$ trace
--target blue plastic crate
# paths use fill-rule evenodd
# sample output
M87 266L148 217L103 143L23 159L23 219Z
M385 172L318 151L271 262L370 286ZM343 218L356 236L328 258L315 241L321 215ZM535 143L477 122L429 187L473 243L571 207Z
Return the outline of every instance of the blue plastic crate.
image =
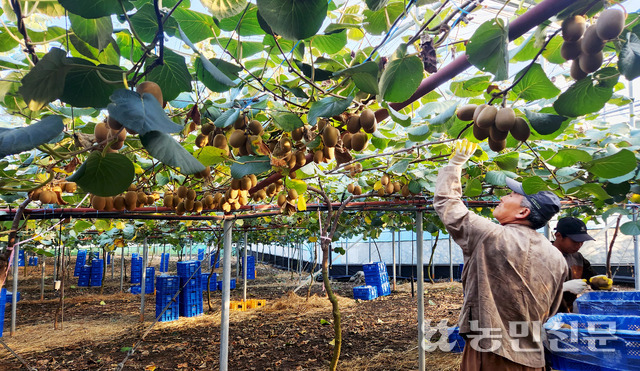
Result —
M102 281L103 277L102 275L92 275L90 278L89 283L91 287L99 287L102 285Z
M157 292L171 292L175 293L179 289L180 281L179 276L157 276L156 279Z
M208 281L209 277L209 273L202 273L201 276L201 283L202 291L207 291L207 282L209 282L209 291L216 291L217 289L217 274L215 273L212 274L210 281Z
M200 265L201 267L200 261L194 260L190 261L177 262L177 270L178 276L185 277L189 277L193 275L195 273L201 273L200 270Z
M13 299L13 293L10 291L6 291L5 295L6 297L6 304L11 304ZM21 298L21 295L19 291L17 294L17 300L15 301L19 302Z
M198 249L197 255L197 259L200 261L204 260L205 253L205 249Z
M201 301L199 304L185 304L181 302L180 302L179 306L179 310L180 316L185 317L193 317L198 316L203 314L203 306Z
M133 285L130 287L130 291L132 294L136 294L136 295L141 293L141 286L139 285Z
M6 298L6 292L7 292L5 288L1 288L3 289L0 289L0 339L3 335L3 329L5 312Z
M367 273L372 273L385 272L387 271L386 266L384 262L373 262L375 263L364 264L363 267L363 271L367 276Z
M358 286L353 288L353 293L354 299L365 300L371 300L375 299L378 295L377 289L376 286L364 285L362 286Z
M465 345L465 341L459 333L459 327L455 326L448 329L448 343L451 345L450 352L459 353L463 351Z
M162 253L161 256L161 260L159 270L161 272L167 272L168 270L168 266L170 255L169 253Z
M381 296L385 296L390 295L391 291L389 282L385 282L387 283L382 283L382 284L377 286L378 290L378 295Z
M595 314L618 315L640 315L640 292L636 291L619 292L599 291L586 293L577 298L574 304L580 314Z
M596 366L622 370L640 370L640 316L596 315L590 315L566 313L556 315L549 319L544 325L547 335L547 347L553 355L569 360Z
M236 287L236 280L234 279L230 279L230 289L235 289ZM223 283L223 281L218 281L217 284L217 289L220 291L222 291Z
M139 257L139 253L132 253L131 256L132 261L134 259L140 258Z
M163 312L166 304L161 306L156 305L156 316L159 322L167 322L177 320L179 319L179 307L177 302L171 305Z
M553 370L568 371L619 371L618 369L610 368L598 365L586 363L563 357L554 354L550 354L549 359L551 363L551 367Z

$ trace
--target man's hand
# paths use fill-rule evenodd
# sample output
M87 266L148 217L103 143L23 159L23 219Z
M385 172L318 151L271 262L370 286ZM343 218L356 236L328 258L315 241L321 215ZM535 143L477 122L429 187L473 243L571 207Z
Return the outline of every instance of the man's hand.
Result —
M461 140L457 140L454 145L452 154L449 160L449 165L461 166L468 161L468 160L473 154L477 148L477 144L470 142L466 139Z
M574 280L570 280L563 283L563 291L570 292L576 295L579 295L586 290L589 286L584 279L572 279Z
M589 282L591 285L591 287L597 290L610 290L612 287L613 281L605 275L598 275L590 278Z

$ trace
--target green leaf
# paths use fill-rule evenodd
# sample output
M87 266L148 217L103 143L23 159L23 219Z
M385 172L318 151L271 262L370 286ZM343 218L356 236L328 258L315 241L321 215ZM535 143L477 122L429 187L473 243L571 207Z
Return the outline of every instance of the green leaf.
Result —
M64 125L61 116L47 116L40 121L24 127L8 129L9 128L0 128L0 158L4 157L11 154L15 154L32 149L42 144L47 143L58 136L64 129Z
M80 0L59 0L59 3L67 10L71 13L76 14L85 18L99 18L112 15L113 14L122 14L122 7L119 1L107 0L96 0L92 1ZM127 0L122 0L122 3L127 11L133 9L133 5Z
M16 27L7 27L9 31L3 29L0 33L0 52L4 53L10 51L17 46L18 46L19 42L10 36L11 34L15 35L20 33Z
M231 17L241 12L245 8L247 4L247 0L201 0L202 5L206 7L212 14L215 18L222 19L226 18Z
M388 112L393 121L399 124L404 127L409 127L411 124L411 117L403 114L394 110L394 109L390 107L390 105L385 102L382 102L382 106L387 109Z
M469 62L480 70L494 74L497 81L508 79L508 27L502 19L492 19L481 24L476 30L469 41L466 48L466 52Z
M66 74L70 68L68 59L64 50L57 48L52 48L25 76L21 81L22 83L18 91L22 95L30 110L37 111L53 100L58 99L63 93Z
M387 172L399 175L403 175L407 171L408 167L410 164L410 160L408 159L403 159L395 163L388 168Z
M360 90L370 94L378 94L378 81L377 77L379 71L377 63L373 62L366 62L334 73L334 77L351 77L356 85Z
M492 185L497 186L505 186L506 182L506 174L502 171L488 171L485 176L485 182Z
M528 70L522 79L514 86L513 91L515 93L521 98L526 100L549 99L558 95L560 91L549 79L540 65L536 63ZM523 69L516 75L515 79L520 78L525 70Z
M556 64L562 64L567 61L561 56L561 48L564 41L560 35L557 35L550 41L542 54L549 62Z
M640 235L640 221L628 221L620 226L620 232L623 234L627 235L636 236Z
M186 92L191 91L191 76L186 65L184 57L174 52L167 48L164 48L164 64L153 69L147 76L146 80L155 82L160 86L165 101L170 101L174 99L182 92ZM146 64L147 66L153 63L158 57L151 57Z
M103 81L102 78L112 81L122 81L124 71L119 66L107 65L100 65L96 68L95 64L84 59L78 58L70 58L70 63L74 64L69 70L65 78L63 94L61 95L60 100L74 107L89 107L100 108L107 107L110 101L109 98L115 90L124 87L124 83L116 84L108 84Z
M197 173L204 170L205 166L201 163L175 140L168 134L157 131L151 131L143 135L140 135L140 139L143 145L150 155L167 165L174 167L179 168L180 173L187 175Z
M85 220L79 219L80 220L76 220L73 227L73 230L77 233L83 232L85 230L93 226L93 223L91 223Z
M636 34L629 32L627 35L627 40L623 45L618 58L618 70L624 75L626 79L630 81L640 76L640 40Z
M523 189L526 194L531 195L541 191L548 191L552 189L549 186L543 179L538 176L535 176L524 179L522 183Z
M525 109L525 114L530 123L532 127L538 134L545 135L550 134L554 132L559 129L566 118L562 116L551 114L534 112L527 109Z
M331 97L324 98L311 104L307 117L308 125L314 126L316 123L318 117L331 117L335 115L339 115L347 109L351 103L353 99L352 95L346 99L336 98L338 97L329 96Z
M503 170L511 171L515 171L517 167L519 160L519 152L511 152L506 154L495 157L494 161L498 167Z
M198 159L203 165L208 166L213 166L218 164L226 160L227 156L225 150L215 147L211 146L207 146L197 150L194 154L194 157Z
M147 43L151 43L155 38L158 31L158 22L153 5L152 6L151 2L144 5L134 14L130 18L132 25L141 40ZM165 20L163 29L165 33L171 36L175 35L178 25L174 18L169 18ZM163 35L159 36L163 38Z
M592 156L587 152L582 150L576 149L561 149L552 157L546 162L549 164L557 168L567 167L572 166L579 162L588 162L592 160Z
M236 84L231 80L238 78L238 75L242 68L234 64L215 58L207 60L206 65L202 62L207 59L204 59L200 56L194 61L194 70L195 68L197 78L209 89L214 92L225 92L229 91L229 87Z
M475 97L480 95L484 93L487 89L490 83L490 76L478 76L472 78L468 80L460 81L455 81L451 82L450 87L451 92L456 96L465 98L468 97Z
M389 141L389 140L372 136L371 139L371 144L373 144L375 148L382 150L388 147Z
M138 40L131 36L128 30L124 30L116 33L116 42L120 49L122 57L127 59L132 62L140 60L144 53L141 45Z
M602 220L606 222L607 222L608 217L614 214L614 213L618 213L624 215L629 215L630 213L629 209L618 207L612 207L612 208L605 211L601 216Z
M326 17L328 8L328 4L326 0L258 0L257 4L260 14L274 32L286 39L295 40L301 40L315 35L322 25Z
M324 319L321 319L320 322L321 325L329 325L330 323L330 322Z
M365 10L363 12L364 17L363 26L367 32L373 35L379 35L389 31L389 29L394 20L404 12L404 4L401 2L394 2L377 11Z
M411 180L408 185L410 192L414 194L418 194L422 192L422 187L419 182L415 180Z
M474 178L466 182L466 184L464 192L464 195L468 197L476 197L482 194L482 184L479 178Z
M265 33L260 26L258 20L258 8L254 5L250 3L249 8L246 12L235 15L235 16L223 19L218 24L219 28L226 31L236 31L238 35L243 36L264 35ZM236 30L238 23L241 26Z
M267 171L271 170L271 165L269 156L244 156L236 158L237 162L233 163L230 168L230 172L232 177L238 179L246 175L253 174L260 174Z
M426 123L419 125L412 128L407 132L408 136L409 140L410 140L417 143L421 142L425 140L429 137L430 132L429 125Z
M406 44L403 44L396 52L393 58L388 64L380 77L378 88L383 99L388 102L403 102L410 98L417 89L421 82L423 77L423 64L419 57L415 55L410 56L406 55Z
M313 81L325 81L331 79L333 75L333 72L325 69L316 68L312 68L312 66L306 63L294 59L294 62L298 68L302 71L305 76L309 78L313 78Z
M142 136L151 131L159 131L167 133L175 133L180 132L183 128L179 125L175 123L167 116L160 103L149 93L144 93L142 97L138 93L125 89L119 89L114 92L110 98L112 102L107 107L110 116L127 128L136 132Z
M295 189L299 195L301 195L307 191L307 185L304 181L296 179L289 179L287 180L286 181L286 187L289 189Z
M576 117L599 111L604 107L606 103L613 95L613 89L618 80L619 73L615 67L606 67L589 76L577 81L568 89L558 97L553 106L557 113L569 117Z
M285 131L290 132L297 128L304 126L304 123L299 116L295 114L290 112L286 112L282 113L279 112L272 115L274 125L280 129Z
M600 184L592 183L587 183L570 189L566 192L572 194L572 196L580 198L587 198L588 196L592 196L599 200L606 200L612 198L603 188Z
M80 38L95 48L102 50L111 42L113 30L112 22L110 16L92 19L84 18L73 14L69 14L69 19L74 33Z
M388 2L388 0L365 0L366 3L368 8L372 11L377 11L384 7Z
M583 167L595 176L602 178L609 179L624 175L636 169L637 165L637 161L633 152L627 149L623 149L612 155L600 158L597 159L584 164Z
M321 53L332 54L338 53L344 48L347 43L347 34L346 30L342 30L344 31L329 34L313 36L311 40L313 46L318 49Z
M242 110L238 108L236 109L230 109L221 114L215 121L214 123L215 127L224 128L231 126L237 120Z
M172 16L178 23L180 28L192 43L196 43L214 37L218 30L212 18L206 14L183 8L177 8L174 12Z
M78 168L74 174L67 178L68 181L76 182L85 192L104 197L114 196L125 191L133 181L135 174L135 169L133 163L124 155L117 153L107 153L103 156L101 152L97 151L91 153L83 164Z

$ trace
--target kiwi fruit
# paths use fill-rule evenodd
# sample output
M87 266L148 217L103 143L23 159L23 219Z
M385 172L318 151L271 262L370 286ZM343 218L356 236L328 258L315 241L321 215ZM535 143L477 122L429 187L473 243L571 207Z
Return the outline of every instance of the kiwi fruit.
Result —
M361 186L357 185L355 185L354 188L353 194L356 195L361 195L362 193L362 191Z
M488 138L490 133L490 128L481 128L475 124L474 123L472 131L474 136L474 137L478 140L482 141Z
M277 199L277 203L279 207L282 207L286 201L287 196L284 194L279 194Z
M163 205L166 207L173 208L173 194L171 193L165 193L163 200Z
M188 211L192 211L194 207L195 201L192 199L186 199L182 202L184 202L185 210Z
M267 196L270 197L274 195L275 195L277 187L276 185L272 183L268 187L267 185L266 192Z
M372 126L362 126L362 129L365 133L369 133L370 134L374 133L377 129L377 124L375 120L374 120ZM362 125L362 121L361 124Z
M348 149L352 149L351 141L353 136L350 132L346 131L342 137L343 146Z
M186 211L185 203L184 202L180 202L176 207L176 214L179 215L183 215Z
M145 203L147 205L153 205L155 202L155 198L151 195L147 195Z
M376 118L374 113L371 109L367 108L368 109L363 110L360 115L360 125L366 133L367 132L371 133L376 130L372 129L376 126Z
M193 210L192 211L196 213L201 213L203 209L203 203L200 201L195 201L193 206Z
M393 194L395 192L395 188L393 184L394 183L388 183L385 187L385 193L388 194Z
M353 165L354 167L354 171L357 173L361 173L363 171L363 167L361 163L357 162Z
M125 203L126 209L130 211L136 208L137 205L138 195L136 191L129 191L125 193Z
M57 203L57 196L54 191L48 190L44 190L40 195L40 201L45 204L53 204Z
M248 117L241 113L236 120L233 125L234 128L240 130L244 130L248 121Z
M487 106L482 110L475 121L477 125L481 128L485 128L493 126L494 122L495 122L495 118L498 112L498 108L494 106Z
M241 180L236 178L235 178L231 180L231 184L230 185L231 189L240 189L241 185Z
M515 122L513 126L510 130L511 135L517 140L522 141L526 141L529 137L531 132L528 123L524 119L520 117L516 117Z
M180 197L178 195L174 194L173 197L172 207L175 208L176 208L178 204L182 201Z
M329 121L328 120L323 118L324 119L319 119L318 122L317 126L318 128L318 132L322 132Z
M287 166L289 169L293 169L296 165L297 162L295 154L291 153L290 153L288 157L288 161L286 158Z
M292 188L288 190L287 196L289 200L293 201L298 199L298 192L294 189Z
M347 189L348 192L353 194L354 190L355 187L353 183L349 183L351 184L348 184Z
M292 148L292 143L291 141L288 137L284 137L284 136L280 138L279 142L281 150L285 153L286 153L290 152Z
M293 130L292 129L291 135L292 139L296 141L301 141L304 135L304 127L300 127Z
M195 200L196 196L196 193L194 189L189 189L187 192L186 198L190 200Z
M137 85L136 88L137 93L141 96L145 93L150 93L158 101L160 105L164 107L163 95L161 89L157 83L150 81L146 81Z
M194 177L199 179L202 178L208 179L211 176L210 171L210 166L206 166L204 169L194 175Z
M240 148L245 146L246 138L244 130L234 130L230 136L229 139L229 143L232 147L236 148Z
M261 134L263 130L262 125L259 121L255 120L251 120L248 126L248 129L251 134L255 135L259 135Z
M576 15L571 17L567 18L563 21L561 26L562 30L562 36L565 41L574 42L578 40L582 37L585 32L586 26L586 21L584 17L580 15Z
M383 186L386 186L390 181L390 176L389 178L388 174L383 174L381 177L380 181Z
M324 161L324 157L323 152L322 150L316 150L314 153L314 161L316 164L320 164L321 163Z
M610 9L605 10L600 14L596 23L596 31L599 38L603 40L609 40L617 38L621 34L625 24L625 14L621 10L617 9Z
M322 134L323 144L324 142L325 147L335 147L338 141L339 135L339 130L334 127L330 125L327 125L324 130Z
M402 184L399 182L393 182L394 192L400 192L402 188Z
M570 75L573 79L578 80L580 80L586 77L587 75L588 74L583 71L582 71L579 64L579 60L573 60L573 61L570 68Z
M587 54L581 54L578 60L580 69L587 74L592 73L598 70L602 64L603 60L603 52L601 51L593 55Z
M401 193L403 197L407 197L410 196L411 193L409 189L408 185L404 184L401 189Z
M500 130L499 130L495 125L489 128L490 132L489 139L491 139L494 141L498 142L506 139L508 135L509 132Z
M352 134L355 134L359 132L361 128L360 119L360 115L354 115L350 116L347 122L347 131Z
M123 211L126 207L125 199L123 196L119 195L115 197L114 198L113 203L113 207L118 211Z
M77 184L74 182L65 182L64 187L64 191L68 193L74 193L77 189Z
M385 195L385 188L387 187L381 187L383 188L379 188L377 191L378 196L382 196L381 197Z
M214 199L213 195L209 194L208 194L204 196L203 201L204 205L209 208L214 204Z
M490 136L488 140L489 147L492 151L497 152L499 152L505 149L506 147L506 138L505 140L497 141L492 140Z
M216 134L212 142L214 147L222 149L228 149L228 144L226 136L223 134Z
M127 191L137 191L137 186L134 184L130 184L127 189Z
M587 28L584 34L583 38L581 42L581 47L582 53L587 54L595 54L603 50L605 42L597 35L596 27L592 26Z
M474 113L478 106L474 104L469 104L463 106L459 108L458 109L456 113L457 117L462 121L469 121L473 120Z
M323 157L327 160L331 160L335 158L335 147L324 147L323 150Z
M361 151L367 146L368 142L368 137L366 133L358 132L360 133L353 134L351 140L351 146L354 151Z
M252 183L251 178L247 177L249 176L243 176L245 177L241 178L241 184L240 189L247 191L251 189L252 187Z
M295 153L296 161L297 165L300 167L304 166L306 163L306 156L304 152L305 151L298 151Z
M575 42L571 42L565 41L561 48L561 56L566 60L573 60L577 59L580 55L582 50L581 49L581 39Z
M186 196L188 192L188 188L186 186L182 185L180 186L179 186L176 192L176 194L180 199L184 199Z
M94 135L97 143L100 143L104 142L108 138L110 131L109 127L104 122L100 122L95 125L94 131Z
M196 146L199 148L206 147L209 141L209 135L201 134L200 134L196 137L195 142Z
M495 119L495 125L497 129L504 132L508 132L513 126L515 122L516 115L513 109L509 107L503 107L497 112Z
M210 123L207 123L201 126L201 133L204 135L208 135L213 132L214 132L215 128L215 126L214 125Z
M104 209L106 205L106 201L105 197L97 196L94 195L91 201L91 204L94 209L99 211L104 210Z
M137 191L137 204L139 205L143 205L145 204L147 199L147 195L143 191L139 191L138 193Z
M476 120L477 122L478 117L484 108L485 108L489 105L483 104L482 104L478 106L477 107L474 112L472 120L475 122Z
M105 197L105 202L104 211L110 211L114 210L114 201L113 197Z

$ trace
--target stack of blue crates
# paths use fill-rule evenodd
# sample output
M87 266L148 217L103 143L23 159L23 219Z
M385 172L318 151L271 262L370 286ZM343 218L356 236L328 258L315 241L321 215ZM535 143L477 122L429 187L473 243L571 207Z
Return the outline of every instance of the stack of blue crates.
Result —
M203 261L204 259L205 253L205 249L199 247L197 255L197 259L200 261Z
M377 290L378 296L386 296L390 294L390 286L386 266L383 262L376 262L372 263L363 265L363 269L365 276L365 281L366 285L376 286Z
M200 316L203 312L202 287L201 281L202 277L201 270L201 263L197 260L190 261L177 262L177 269L181 288L179 306L180 312L180 316L189 317Z
M236 280L234 279L230 279L230 289L235 289L236 287ZM217 289L220 291L222 291L223 283L223 281L222 280L217 282Z
M130 282L133 283L141 283L142 275L142 258L135 256L134 257L132 253L131 268L131 278Z
M112 253L107 253L107 265L111 265L112 255Z
M209 280L209 273L202 273L201 275L201 279L202 291L207 291L207 283L209 282L209 291L216 291L217 289L217 274L215 273L212 274L210 282L207 280Z
M176 320L179 318L179 296L176 295L180 286L180 280L179 276L158 276L156 280L157 291L156 292L156 317L161 322L166 322ZM162 312L169 302L171 304L163 314ZM174 296L176 296L175 301L171 302Z
M246 259L247 263L247 267L246 278L251 280L255 279L255 257L253 256L247 256ZM244 259L242 259L243 264L244 263ZM243 278L244 276L244 269L243 271Z
M161 260L159 270L159 272L168 272L168 267L169 263L170 253L162 253L161 256Z
M148 294L153 294L155 290L154 284L155 282L155 268L153 267L147 267L146 269L145 286L145 293Z
M86 256L87 250L78 250L75 267L74 272L74 276L79 276L86 262Z
M215 268L219 268L220 266L220 256L219 252L216 260L216 252L214 251L215 252L211 252L210 257L210 261L215 263Z
M79 271L78 287L89 287L90 283L91 273L91 266L85 265L83 265Z
M366 285L362 286L358 286L353 288L353 291L354 299L367 300L372 300L378 297L377 288L376 286Z
M0 337L4 336L3 335L3 330L5 311L5 304L7 303L6 298L6 290L7 289L4 288L0 289Z
M5 303L7 304L11 304L13 299L13 293L10 291L6 291L6 298ZM19 302L21 298L21 296L20 292L18 292L16 302Z
M90 281L90 285L93 287L98 287L102 285L104 263L104 259L93 258L91 266Z
M30 256L28 259L28 266L37 266L38 264L38 256Z
M19 250L18 259L18 266L20 267L24 267L25 265L25 251L23 250Z

